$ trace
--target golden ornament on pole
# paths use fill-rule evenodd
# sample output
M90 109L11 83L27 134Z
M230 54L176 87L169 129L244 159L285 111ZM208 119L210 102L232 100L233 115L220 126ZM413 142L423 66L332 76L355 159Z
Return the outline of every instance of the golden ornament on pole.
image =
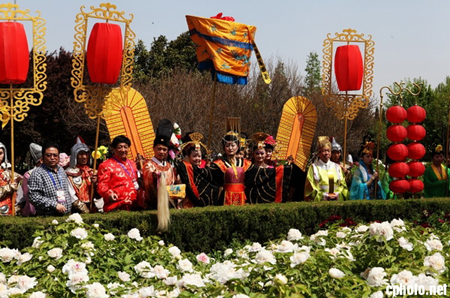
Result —
M130 24L133 19L132 13L128 19L124 17L125 12L117 11L115 5L108 3L102 3L98 9L91 5L91 12L84 12L84 6L80 7L81 13L76 15L75 37L72 65L73 66L71 82L74 89L74 97L76 102L84 103L88 116L92 119L97 119L95 146L95 153L98 147L99 128L104 106L113 89L120 89L120 92L127 92L130 90L132 78L132 67L134 60L134 42L135 34L130 28ZM118 88L111 84L111 78L109 77L103 82L95 80L99 84L91 85L86 85L84 81L85 60L86 56L91 54L88 62L90 68L99 67L96 74L108 76L110 72L101 70L101 67L107 67L110 65L118 65L117 61L92 63L92 58L99 56L104 59L109 54L113 55L120 51L122 55ZM117 40L122 38L120 30L110 30L117 29L117 25L108 22L121 23L125 25L123 47L122 49L112 48L108 47L109 42L113 43L117 46ZM106 23L98 23L94 25L89 41L88 50L86 55L86 43L88 23L89 19L103 20ZM111 32L112 31L119 33L120 36L108 36L107 42L104 38L94 39L99 35ZM95 158L93 168L95 174L97 161ZM94 69L89 68L91 78L92 82L94 76L90 71ZM92 201L93 189L91 189L91 210L92 208ZM91 46L91 40L94 45Z
M33 16L29 15L29 10L21 10L18 5L9 3L0 5L0 17L2 28L2 34L1 53L6 57L1 57L2 61L2 68L0 71L2 79L2 84L9 84L9 88L0 89L0 109L2 128L6 126L9 121L11 125L11 178L13 182L15 177L14 171L15 163L14 148L14 121L22 122L27 116L30 109L30 105L38 106L42 103L43 93L47 87L46 77L45 35L45 20L40 17L40 11L37 16ZM32 58L33 64L33 87L25 87L13 88L13 84L20 84L25 82L27 76L29 60L28 55L29 51L23 26L19 21L27 21L32 22L33 34ZM8 75L4 76L4 71L15 71L15 68L22 68L21 78L8 78ZM15 215L15 196L12 197L12 215ZM26 56L19 57L17 52L21 52ZM22 43L15 48L16 43ZM20 42L20 37L24 39ZM11 31L18 29L20 31Z
M371 35L364 39L364 34L357 34L357 31L349 28L340 33L336 32L333 38L330 32L324 41L322 79L322 92L326 106L334 108L336 118L344 120L344 144L343 161L345 165L347 138L347 120L353 120L356 116L359 109L367 108L372 95L374 58L374 42ZM364 56L359 53L359 46L364 46ZM334 82L334 77L338 84L338 91ZM333 65L335 68L335 76L333 76ZM336 48L336 55L339 59L334 58ZM340 42L342 46L336 47Z

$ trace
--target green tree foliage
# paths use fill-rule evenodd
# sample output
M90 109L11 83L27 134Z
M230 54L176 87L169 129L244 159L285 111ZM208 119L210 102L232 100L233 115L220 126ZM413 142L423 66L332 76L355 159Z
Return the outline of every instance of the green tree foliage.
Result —
M321 84L321 75L320 71L321 71L320 63L317 52L310 52L307 58L305 72L306 72L305 81L305 95L307 96L313 92L320 92Z

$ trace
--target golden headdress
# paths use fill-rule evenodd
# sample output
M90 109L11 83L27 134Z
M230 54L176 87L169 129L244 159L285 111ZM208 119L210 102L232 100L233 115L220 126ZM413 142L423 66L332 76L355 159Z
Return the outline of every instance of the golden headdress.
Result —
M436 154L444 154L443 147L440 143L439 145L438 145L435 147L433 152L431 153Z
M182 144L181 143L180 149L183 150L184 150L184 148L192 146L195 146L195 150L201 150L201 146L205 149L208 154L209 152L209 151L205 144L204 144L200 141L203 137L203 135L197 132L189 134L191 141L186 142Z
M330 140L328 136L319 136L318 139L318 150L325 149L331 149L331 144Z
M227 142L236 142L239 146L240 140L240 117L227 117L226 120L226 133L224 137L222 138L222 142L223 144Z
M268 135L268 134L262 132L258 132L254 134L253 133L252 139L253 147L258 147L256 148L261 149L265 147L265 141Z
M359 152L359 156L361 156L364 154L373 154L374 148L375 148L375 144L372 140L370 136L366 135L367 136L364 136L362 144L361 142L361 147Z

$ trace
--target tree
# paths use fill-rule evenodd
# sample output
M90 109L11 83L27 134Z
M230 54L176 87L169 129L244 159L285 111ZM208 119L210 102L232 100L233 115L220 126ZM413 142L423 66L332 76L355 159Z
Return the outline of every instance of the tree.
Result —
M320 92L321 88L321 75L320 70L321 72L319 57L318 59L318 54L315 52L310 52L307 59L305 71L306 72L305 81L305 95L307 96L313 92Z

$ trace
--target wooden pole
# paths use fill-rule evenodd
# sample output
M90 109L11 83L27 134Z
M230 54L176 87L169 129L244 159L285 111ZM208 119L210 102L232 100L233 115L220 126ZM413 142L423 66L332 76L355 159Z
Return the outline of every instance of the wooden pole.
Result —
M99 112L97 115L96 135L95 141L94 158L93 171L93 175L96 175L97 173L96 169L97 163L97 157L96 159L98 147L99 131L100 121L101 115ZM94 183L92 180L92 176L91 179L91 184L90 203L90 212L92 212L93 208L93 203L94 187Z
M10 84L10 114L11 134L11 177L10 184L14 184L15 181L14 176L15 178L14 161L15 157L14 152L14 100L12 84ZM12 199L12 216L15 216L15 197L13 192ZM6 160L6 151L5 153L5 162ZM7 170L7 166L6 164L6 168Z

